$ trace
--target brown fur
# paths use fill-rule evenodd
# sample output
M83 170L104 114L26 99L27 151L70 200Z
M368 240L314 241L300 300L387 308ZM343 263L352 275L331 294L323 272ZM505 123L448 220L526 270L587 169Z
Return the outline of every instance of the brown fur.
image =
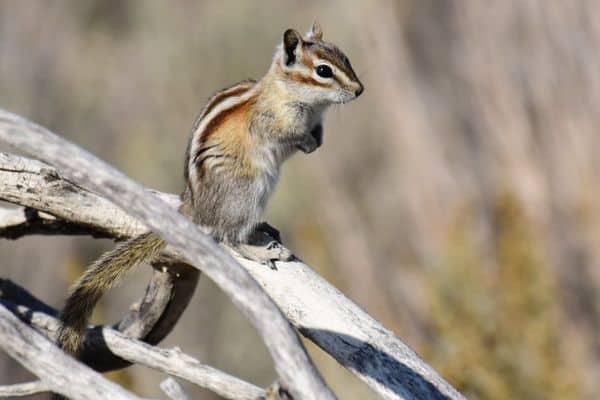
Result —
M213 118L200 135L199 140L208 144L211 140L211 136L225 137L227 140L227 135L223 134L222 132L235 133L239 136L243 133L245 128L247 128L247 120L251 106L255 98L251 98L244 102L223 110ZM236 129L232 127L236 125L243 125Z
M246 101L223 110L213 118L201 133L197 131L198 139L201 143L200 148L213 147L211 154L199 159L196 163L197 172L199 177L205 177L208 167L203 161L213 158L219 158L222 164L227 164L228 162L234 166L239 166L239 170L249 172L253 171L252 164L246 157L247 152L246 150L251 144L252 138L247 134L250 115L256 97L252 97ZM244 93L247 89L240 92Z
M235 96L240 95L244 92L251 88L257 81L251 80L246 80L238 83L230 87L217 92L211 97L201 112L197 119L196 124L197 124L218 104L224 99L231 96ZM194 129L198 126L196 125Z

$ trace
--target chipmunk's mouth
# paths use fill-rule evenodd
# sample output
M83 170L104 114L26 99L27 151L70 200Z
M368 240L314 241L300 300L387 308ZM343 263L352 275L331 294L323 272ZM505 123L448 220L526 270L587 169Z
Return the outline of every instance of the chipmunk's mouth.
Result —
M339 101L337 103L342 105L354 100L359 96L362 91L358 94L348 90L344 90Z

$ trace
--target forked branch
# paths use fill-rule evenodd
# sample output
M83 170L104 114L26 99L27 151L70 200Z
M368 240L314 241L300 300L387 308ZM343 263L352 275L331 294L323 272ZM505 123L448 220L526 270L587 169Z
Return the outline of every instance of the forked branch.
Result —
M275 271L245 260L238 260L275 302L293 324L306 336L363 380L385 399L464 399L461 395L394 335L300 261L278 263ZM68 202L75 205L82 201L88 204L102 205L100 212L119 217L94 222L91 229L107 232L114 237L126 237L145 230L136 220L105 199L79 187L89 188L113 201L163 235L182 254L196 265L205 266L203 257L208 257L208 270L247 315L258 315L261 320L269 315L255 310L267 303L248 303L243 307L241 298L231 293L234 289L225 276L216 276L212 268L222 267L221 263L235 269L231 262L213 242L206 243L205 237L172 209L168 212L162 203L120 174L72 145L66 144L43 129L12 114L0 111L0 137L25 151L32 152L40 146L44 148L43 152L37 151L36 156L57 166L60 174L46 166L40 174L51 173L73 192ZM19 194L17 189L10 202L38 209L71 223L84 225L91 220L86 211L65 214L59 200L40 203ZM273 351L272 346L288 349L290 340L280 341L277 333L277 339L265 340L273 355L281 377L296 373L293 368L283 375L279 368L288 368L292 364L298 365L298 359L288 359L292 353ZM39 198L45 198L47 186L43 178L35 189ZM246 279L235 272L234 276L240 290L246 290ZM301 385L312 376L309 372L301 378L291 380L292 386ZM267 329L263 321L257 323L261 334L273 335L276 331ZM2 165L0 165L0 197L3 192ZM202 253L214 251L213 246L219 249L215 256ZM176 197L165 195L172 200L171 206L176 206ZM70 179L63 178L63 171ZM291 382L287 377L282 383Z
M50 341L32 328L21 321L2 304L0 304L0 347L43 381L50 390L72 398L88 400L94 400L101 398L120 400L141 400L139 397L127 391L118 385L108 380L97 372L68 356Z
M89 188L117 205L134 217L145 222L148 227L157 233L192 265L200 269L220 287L257 329L271 355L282 386L298 399L335 399L333 392L329 389L309 358L298 336L277 306L248 273L230 254L202 232L198 227L162 200L146 192L144 188L96 157L45 129L11 113L0 111L0 139L24 152L31 154L57 167L60 172L79 185Z
M106 347L110 352L124 360L166 373L181 378L213 392L226 399L237 400L256 400L265 395L265 391L260 388L212 367L202 364L197 360L178 349L161 349L136 340L108 327L100 327L89 330L88 341L93 348L101 348ZM48 339L54 341L60 324L52 309L21 288L10 291L9 295L3 295L0 304L29 325ZM63 374L71 379L76 375L78 371L69 371Z

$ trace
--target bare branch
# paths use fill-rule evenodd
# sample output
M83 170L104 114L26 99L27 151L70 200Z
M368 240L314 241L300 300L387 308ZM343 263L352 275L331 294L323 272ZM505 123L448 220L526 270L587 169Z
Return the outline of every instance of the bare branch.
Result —
M129 237L136 233L147 230L145 226L138 221L133 219L125 212L107 200L84 189L64 177L53 167L41 162L6 153L0 153L0 195L2 200L36 210L42 211L70 224L73 231L66 230L60 234L78 234L83 233L98 237L107 237L121 239ZM2 228L11 226L18 222L16 214L6 216L0 220L0 236L11 238L2 234ZM175 207L179 204L178 196L156 192L148 190L164 201ZM43 218L47 221L51 218Z
M27 396L40 393L47 392L50 390L47 384L42 381L37 381L29 382L11 385L6 385L0 386L0 398L7 397L14 397Z
M91 226L86 226L70 223L43 212L31 208L21 207L10 209L0 207L0 236L9 239L17 239L25 235L38 234L54 235L58 234L63 235L80 235L84 234L91 235L95 237L112 237L104 232L93 230Z
M306 336L363 380L385 399L426 399L435 398L462 399L463 397L390 331L386 329L355 304L301 262L278 263L278 270L274 271L246 260L239 260L270 295L292 323ZM115 232L115 236L137 233L142 230L134 219L125 215L118 225L110 221L99 221L102 226ZM43 185L37 188L39 195L43 198L45 190ZM78 219L75 212L70 222L77 223ZM111 209L105 211L111 214L116 207L110 204ZM85 201L93 201L88 192ZM77 197L72 197L73 205L78 203ZM17 194L14 202L19 203ZM118 226L128 226L127 230ZM52 210L45 210L53 214ZM137 230L130 228L137 226Z
M155 369L186 380L210 390L227 399L242 400L255 400L264 395L265 390L209 366L200 364L196 359L182 352L179 348L167 349L157 349L141 342L135 342L128 338L113 331L104 335L112 351L129 361Z
M257 264L240 259L240 261L271 296L294 325L306 336L363 380L385 399L463 398L445 382L442 378L403 343L355 304L301 262L278 263L278 270L274 271ZM118 223L123 226L136 224L133 218L126 216ZM117 229L110 220L103 223L111 229ZM39 187L40 197L44 194L44 187ZM139 231L128 234L142 233L143 228L138 226ZM86 196L86 201L93 201L91 196Z
M0 190L3 200L38 210L44 211L66 221L70 221L73 214L77 214L79 225L89 227L92 233L97 229L100 236L109 237L122 237L123 233L117 233L117 229L102 231L102 220L114 220L115 228L123 227L125 232L132 229L139 229L140 223L136 222L133 227L123 223L127 214L114 206L107 200L94 195L86 191L82 193L80 187L60 176L56 170L43 163L32 160L26 160L3 152L0 156ZM43 194L36 191L40 186L44 186L48 189ZM79 201L73 203L71 196L76 196ZM95 197L94 201L87 201L90 196ZM74 204L77 209L73 210Z
M120 331L131 337L143 340L151 344L156 344L169 333L185 309L192 296L199 277L198 271L182 263L169 264L169 269L162 268L158 262L145 295L141 302L124 317L115 327ZM88 331L81 357L85 364L99 371L105 371L121 368L131 364L114 354L106 345L105 340L97 340L99 335L97 327ZM39 311L55 317L57 311L38 300L21 287L8 280L0 279L0 299L6 299L16 304L24 305L35 311ZM55 336L49 336L54 340Z
M60 176L54 168L40 162L0 152L0 191L2 200L15 202L25 206L14 209L0 208L0 237L15 238L28 234L86 234L98 237L125 238L131 234L128 229L138 230L147 229L137 222L131 225L131 218L109 202L81 188ZM181 262L157 262L144 298L115 327L129 336L154 344L160 342L172 329L190 301L199 278L199 271ZM81 357L86 364L99 371L107 371L131 365L112 353L102 342L85 342ZM2 282L2 292L17 292L19 296L27 296L21 289L10 282ZM172 204L177 204L177 196L156 194ZM111 206L107 213L103 213L107 205ZM37 207L42 212L29 207Z
M39 377L47 386L52 391L72 398L84 400L112 399L135 400L140 398L106 379L100 374L70 357L63 352L53 343L29 326L22 322L2 304L0 304L0 347L30 371Z
M281 383L297 399L336 399L335 395L330 390L310 360L298 336L279 309L245 269L194 224L163 201L147 193L144 188L109 165L80 148L60 138L51 132L16 115L0 110L0 139L59 168L65 175L102 195L145 223L150 228L162 236L165 241L194 265L198 267L218 285L258 330L273 359Z
M129 337L110 328L105 327L98 329L90 329L87 340L94 347L100 342L108 346L111 352L125 360L157 370L186 380L199 386L212 391L222 397L234 400L255 400L264 395L265 391L258 387L212 367L202 364L196 359L182 352L179 348L167 349L157 348ZM60 325L53 312L49 314L44 311L38 311L29 307L25 304L14 304L13 299L5 297L0 303L17 316L32 326L47 338L54 339ZM32 303L36 308L41 301L29 294ZM49 306L42 307L47 310Z
M142 340L150 344L157 344L172 330L189 303L195 290L200 275L199 271L184 263L166 263L158 262L153 264L155 268L144 297L114 328L130 337ZM129 365L129 363L117 356L101 342L85 341L81 358L85 363L100 371L108 371Z

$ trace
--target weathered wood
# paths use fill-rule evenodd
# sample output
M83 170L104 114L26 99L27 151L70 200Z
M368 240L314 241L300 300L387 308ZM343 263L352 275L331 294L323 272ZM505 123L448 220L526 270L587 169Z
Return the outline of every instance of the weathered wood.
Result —
M52 234L75 235L84 234L96 237L123 239L146 229L141 223L131 224L131 218L113 204L65 179L52 167L40 162L0 152L0 199L25 206L14 209L0 208L0 237L14 239L27 234ZM171 261L157 262L145 295L137 307L129 311L123 319L116 324L116 328L130 336L154 344L160 342L172 329L190 301L199 278L199 271L181 262ZM125 367L131 364L115 356L105 347L100 346L94 341L92 346L86 340L81 357L86 364L99 371L107 371ZM172 205L178 205L178 197L150 191Z
M45 383L50 390L72 398L86 400L97 400L101 399L114 400L136 400L140 398L105 378L97 372L73 359L60 350L57 346L28 325L19 320L15 315L0 303L0 347Z
M223 398L235 400L255 400L264 395L265 391L258 387L207 365L202 364L194 358L184 353L179 348L167 349L157 348L127 336L122 333L107 327L96 327L88 336L88 340L93 347L106 346L116 356L131 363L145 366L180 378L212 391ZM41 306L42 302L27 292L26 296L19 295L14 298L7 296L3 297L0 303L19 318L33 327L50 340L55 340L60 323L56 317L54 311L50 313L44 311L52 309L46 305ZM30 299L26 302L14 303L25 298ZM19 292L13 291L13 296Z
M168 395L170 399L175 400L188 400L189 398L185 393L182 388L176 380L170 377L160 383L160 388Z
M335 399L335 395L330 390L310 360L299 338L279 309L245 269L195 225L161 200L147 193L145 189L112 167L80 148L60 138L49 131L14 114L0 110L0 139L59 168L60 172L79 184L87 187L113 202L133 216L143 221L194 266L199 268L219 286L257 329L273 359L281 383L296 399Z
M103 237L108 238L112 237L104 232L93 230L91 226L86 226L70 223L43 212L27 207L20 207L11 209L0 207L0 237L11 239L17 239L23 236L32 234L63 235L91 235L94 237Z
M143 298L136 307L130 310L121 321L116 324L114 328L133 338L139 339L151 344L158 343L170 332L193 295L199 276L198 271L184 264L170 264L171 269L165 270L158 263L147 290ZM88 330L81 357L86 364L98 371L107 371L129 366L131 363L115 355L106 345L100 336L101 327L95 327ZM54 317L58 312L29 294L26 290L6 279L0 279L0 299L8 299L13 302L26 305L34 310L43 312Z
M239 260L275 301L292 323L305 335L363 380L385 399L435 399L439 398L462 399L463 397L390 331L385 328L300 261L277 264L278 269L274 271L246 260ZM140 232L143 228L131 217L125 215L116 223L110 220L102 221L104 229L114 231L116 236L122 235L120 226L138 226L137 230L127 229L128 235ZM171 195L171 205L177 208L177 197ZM45 187L37 187L40 197L44 196ZM75 214L74 219L69 221L75 223L79 221ZM86 201L93 201L90 196L86 196ZM76 204L78 199L71 198ZM0 197L2 192L0 179Z
M196 359L183 353L179 348L167 349L158 349L141 342L137 342L115 331L111 330L103 333L109 347L114 353L131 362L149 367L189 381L214 392L223 398L237 400L256 400L266 392L262 389L209 366L200 364Z
M293 324L304 334L343 365L362 379L385 399L462 398L438 374L397 338L361 309L320 277L302 262L278 263L278 270L274 271L243 259L239 260L276 302ZM128 225L127 221L134 222L133 218L126 216L116 224L111 221L105 221L108 230L118 230L120 225ZM177 201L173 196L172 206L177 207ZM133 234L143 231L138 223L139 230ZM43 187L37 189L43 192Z
M198 270L192 268L181 262L168 265L168 269L162 267L168 264L159 263L154 264L155 269L143 299L116 324L114 328L130 337L138 339L150 344L157 344L172 330L189 303L196 287L200 275ZM100 340L90 340L86 338L81 355L81 361L99 371L108 371L128 366L132 363L119 357L110 349L102 345ZM100 327L96 327L91 331L91 336L98 336Z
M238 259L270 295L284 312L290 321L305 335L363 380L385 399L462 398L438 374L397 338L361 309L329 284L302 262L278 263L278 270L274 271L243 259ZM125 215L117 224L112 221L104 221L105 230L118 231L118 226L134 225L134 219ZM174 195L171 203L173 207L179 206ZM139 230L128 234L136 234L144 229L137 224ZM40 196L43 197L44 187L39 187ZM91 196L86 196L86 201L93 201Z
M0 398L8 397L12 397L29 396L35 394L46 392L50 390L47 384L42 381L32 381L34 382L29 382L17 384L0 386Z
M62 175L53 167L39 161L25 158L7 153L0 153L0 191L2 200L28 208L45 212L50 215L43 219L47 221L53 216L66 223L71 224L71 234L79 234L78 226L85 233L96 237L124 239L147 229L144 224L132 219L127 213L104 198L82 188ZM148 190L164 201L175 207L179 204L178 196ZM0 233L2 228L18 225L17 215L13 214L0 219ZM61 234L70 234L67 229ZM50 231L49 234L55 234L59 232ZM11 238L7 234L2 237ZM44 233L34 231L30 233Z

